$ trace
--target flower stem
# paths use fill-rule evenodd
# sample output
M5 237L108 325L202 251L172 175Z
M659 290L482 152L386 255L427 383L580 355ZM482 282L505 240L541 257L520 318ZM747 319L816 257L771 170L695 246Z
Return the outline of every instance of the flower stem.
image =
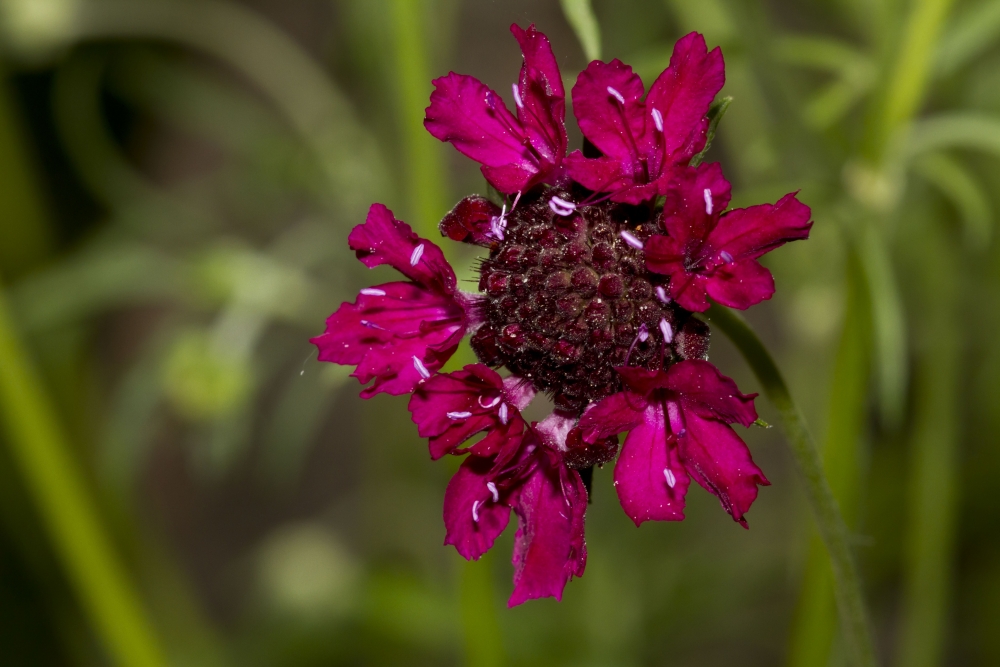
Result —
M167 664L136 591L132 587L127 573L114 552L110 538L100 520L98 510L64 435L57 425L57 416L16 333L0 293L0 413L13 456L71 582L96 631L115 663L125 666L152 667Z
M462 562L459 566L461 570L460 593L461 619L464 637L466 667L499 667L505 663L502 641L496 610L495 594L492 576L492 553L487 553L478 561Z
M804 482L807 496L832 565L837 603L844 636L852 659L852 663L860 667L873 667L877 664L859 575L850 549L848 531L824 471L819 453L782 376L770 354L755 333L740 315L722 306L712 305L707 314L709 319L729 337L747 361L761 385L765 394L777 410Z

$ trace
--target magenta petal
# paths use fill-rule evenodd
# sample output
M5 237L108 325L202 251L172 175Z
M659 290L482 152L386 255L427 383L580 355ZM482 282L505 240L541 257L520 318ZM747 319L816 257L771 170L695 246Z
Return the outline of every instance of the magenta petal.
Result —
M435 90L431 95L424 122L426 129L439 140L451 142L460 152L483 165L483 173L498 190L509 193L524 189L540 170L529 148L524 145L525 134L520 122L508 111L501 98L493 91L473 77L451 73L433 81ZM502 168L502 171L488 171L492 169Z
M686 435L677 439L680 457L689 474L703 487L718 497L722 505L734 519L746 527L744 516L757 496L758 485L770 485L762 471L753 463L750 452L746 445L730 426L713 419L705 419L692 411L685 410Z
M360 394L366 398L380 392L396 395L411 392L424 378L414 360L415 356L429 373L439 369L453 353L465 332L465 311L451 296L408 282L396 282L381 285L360 295L355 303L345 303L327 319L325 333L310 340L319 350L319 360L358 367L353 374L363 385L376 378L375 383Z
M633 428L626 438L614 470L614 485L624 512L638 525L647 520L683 520L684 499L689 483L689 477L678 459L674 446L674 438L668 427L662 403L652 403L645 411L642 422Z
M629 392L621 392L611 395L594 404L586 410L580 420L579 426L586 441L593 442L629 430L642 422L644 412L647 406L646 400L640 395Z
M489 474L493 464L492 459L470 456L463 463L448 484L445 494L443 515L446 528L445 545L454 545L459 553L468 560L476 560L492 547L495 540L507 526L510 513L509 498L497 495L499 502L494 501L494 491L487 485L491 482Z
M515 24L511 26L511 32L520 44L524 59L518 82L518 117L523 125L529 141L537 154L541 170L544 174L558 166L565 154L567 146L567 138L564 121L565 117L565 94L558 66L547 37L532 25L527 30L523 30Z
M665 194L663 225L665 230L675 241L678 248L683 248L690 242L704 241L715 227L720 216L729 204L731 197L731 185L724 177L719 163L708 163L682 170ZM709 193L711 206L706 198L706 189Z
M529 405L536 395L536 388L526 379L516 375L512 375L503 379L503 391L504 399L513 407L519 411L523 411Z
M725 250L736 260L747 258L755 259L787 242L807 238L812 225L810 208L797 200L795 193L790 193L773 205L765 204L731 211L722 216L717 225L708 237L708 243L714 248Z
M734 380L724 375L710 362L701 360L687 360L672 365L667 372L668 387L679 395L686 410L695 412L707 418L714 418L730 423L736 422L748 428L758 419L754 404L755 394L747 395L741 394Z
M501 215L501 209L489 200L479 195L472 195L461 200L439 223L439 229L443 235L455 241L465 242L486 247L498 240L491 225L492 221Z
M771 298L775 290L773 275L755 259L744 259L731 264L719 267L707 279L705 285L708 294L716 301L723 305L739 309L744 309Z
M514 566L514 589L507 606L513 607L530 599L545 597L561 598L565 584L574 576L582 576L586 561L586 552L584 540L584 523L587 499L586 490L578 473L560 466L555 468L542 460L520 488L520 493L514 508L520 519L516 535L512 562Z
M631 169L627 172L623 170L621 162L611 157L589 158L584 157L581 151L577 150L569 154L563 162L574 180L587 188L596 192L613 192L630 187L633 183Z
M635 140L644 132L645 122L644 107L640 101L645 91L641 80L629 66L616 59L608 63L593 60L580 75L572 90L573 107L581 132L605 155L619 162L624 173L634 178L635 171L641 168Z

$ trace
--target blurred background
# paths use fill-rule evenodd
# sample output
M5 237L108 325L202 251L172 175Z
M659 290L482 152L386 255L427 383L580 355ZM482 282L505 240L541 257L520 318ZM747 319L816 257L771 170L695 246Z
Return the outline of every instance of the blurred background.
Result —
M702 489L692 488L685 522L634 527L617 504L609 468L596 471L587 528L589 559L586 576L569 584L562 603L541 599L510 610L512 529L482 561L468 564L442 542L441 498L458 461L431 463L400 396L362 401L348 370L317 362L309 340L341 302L390 273L368 273L347 249L346 235L376 200L434 240L437 221L461 196L486 190L476 164L424 133L421 122L433 78L452 70L477 76L505 96L521 65L508 25L534 23L550 37L569 88L589 57L621 58L650 83L666 65L675 39L695 29L724 51L731 104L711 153L734 183L734 207L772 201L795 189L814 210L814 235L766 257L779 291L747 315L777 358L822 450L832 486L852 530L882 665L1000 665L1000 343L1000 265L994 231L1000 200L1000 5L996 0L594 0L593 12L580 0L2 0L0 15L0 480L0 663L14 665L583 665L847 665L837 625L828 561L817 539L792 458L778 428L745 432L755 459L771 479L740 529ZM736 350L717 331L711 360L749 392L759 387ZM442 244L463 278L476 258L467 248ZM760 398L761 417L776 424L774 409ZM570 117L571 148L581 138Z

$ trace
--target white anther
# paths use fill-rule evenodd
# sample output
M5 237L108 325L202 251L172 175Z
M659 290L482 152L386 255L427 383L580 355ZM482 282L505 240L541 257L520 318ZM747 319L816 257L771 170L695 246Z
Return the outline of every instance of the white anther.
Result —
M386 292L383 290L375 288L365 288L360 290L360 294L370 296L385 296Z
M473 504L472 509L472 515L474 522L478 523L479 520L478 509L482 501L475 500Z
M644 246L643 242L636 237L631 233L624 230L620 232L621 238L630 246L636 249L642 250Z
M676 478L673 472L669 468L665 468L664 471L665 478L667 483L670 488L674 488L676 482Z
M448 418L453 420L457 420L466 419L472 416L472 412L462 411L458 411L454 412L450 412L446 413Z
M503 403L500 407L498 412L499 418L502 424L505 425L508 423L508 419L509 417L507 404Z
M570 216L575 210L577 205L573 202L564 200L554 195L549 202L550 209L556 214L560 216Z
M624 97L622 95L619 91L609 85L606 90L612 96L620 103L624 105L625 101Z
M659 324L659 328L663 336L664 341L668 344L672 342L673 334L672 329L669 323L665 318L661 318Z
M496 486L493 482L488 482L486 485L488 489L491 493L493 498L493 502L495 503L499 501L499 495L498 490Z
M526 451L527 454L531 454L536 448L537 447L533 444L527 446Z
M657 130L662 133L664 129L663 120L661 112L655 108L653 108L651 113Z
M514 100L518 108L524 108L524 106L520 92L519 87L517 83L513 83L512 88Z
M656 286L655 291L657 297L661 302L668 305L671 301L670 297L667 296L665 288L662 286Z
M712 193L709 188L705 188L703 192L703 198L704 198L706 214L711 215L713 211L713 204Z
M415 356L412 357L414 367L418 373L423 379L427 379L431 376L430 372L419 358Z
M645 323L641 324L637 335L637 339L641 342L646 342L649 337L649 333L647 325Z
M410 262L411 266L416 266L420 260L424 252L424 245L422 243L415 247L411 254L410 258Z
M490 409L497 405L501 399L501 396L498 395L489 401L489 403L483 403L484 396L480 396L478 400L480 406L486 409Z
M731 254L724 250L720 252L720 257L724 263L729 264L733 262L733 258Z

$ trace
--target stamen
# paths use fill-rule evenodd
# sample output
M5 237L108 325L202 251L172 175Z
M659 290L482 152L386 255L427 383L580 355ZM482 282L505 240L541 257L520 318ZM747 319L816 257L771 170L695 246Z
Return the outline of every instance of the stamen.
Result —
M446 413L448 418L453 420L457 420L466 419L472 416L472 412L462 411L460 412L450 412Z
M653 108L651 113L656 127L659 132L663 132L664 129L662 115L658 109Z
M524 105L521 96L518 84L513 82L512 88L514 100L518 108L523 109Z
M484 396L480 396L478 400L480 406L486 409L490 409L497 405L497 403L501 401L501 396L498 395L491 400L488 404L484 404L483 401Z
M508 416L508 408L506 403L503 403L500 407L498 412L499 418L502 424L505 425L508 423L509 414Z
M720 252L720 257L724 263L729 264L733 262L733 258L731 254L724 250Z
M621 104L624 106L625 100L621 93L614 88L609 85L606 90L612 96Z
M669 424L672 432L678 437L682 437L686 435L686 430L681 416L680 409L676 401L668 401L666 405Z
M386 292L383 290L375 288L365 288L360 290L360 294L370 296L385 296Z
M513 203L511 207L511 211L512 213L514 209L516 209L518 203L521 197L522 193L521 191L518 191L516 195Z
M478 523L479 520L478 509L482 501L477 500L473 502L472 511L472 515L474 522Z
M713 206L712 193L710 189L704 188L703 195L705 203L706 214L711 215L713 211Z
M419 358L415 356L412 357L414 367L418 373L423 379L427 379L431 376L430 372Z
M504 204L500 216L491 218L491 231L498 240L504 240L504 233L507 226L507 222L505 218L507 212L506 209L506 204Z
M621 238L629 245L635 249L642 250L644 246L643 242L636 237L631 233L624 230L620 232Z
M576 204L573 202L564 200L554 195L549 202L550 209L557 215L565 217L570 215L576 210Z
M499 501L499 497L498 490L494 482L491 481L486 484L487 488L491 493L493 497L493 502L495 503Z
M669 468L665 468L664 471L665 478L667 483L670 488L674 488L676 483L676 478L673 472Z
M672 341L673 333L670 325L666 318L661 318L659 324L659 328L663 336L665 343L670 344Z
M415 247L411 254L410 258L410 262L411 266L416 266L420 260L424 252L424 245L422 243Z
M368 328L379 330L385 330L384 328L375 323L371 322L367 320L361 320L362 325Z
M643 322L640 326L639 331L637 335L637 339L641 342L646 342L649 337L649 333L647 325Z
M671 301L670 297L667 296L665 288L662 286L656 286L655 291L657 297L661 302L668 305Z
M531 444L526 447L526 450L525 450L527 454L530 454L536 449L536 445L532 444Z

